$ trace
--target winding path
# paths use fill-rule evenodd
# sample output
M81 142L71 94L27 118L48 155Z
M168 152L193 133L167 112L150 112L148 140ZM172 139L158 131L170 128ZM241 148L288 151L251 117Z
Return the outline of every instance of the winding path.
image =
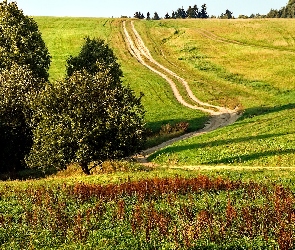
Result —
M234 123L238 119L239 115L237 108L234 110L218 106L203 102L196 97L190 88L187 81L155 60L141 38L139 34L135 29L133 21L131 21L131 27L132 35L130 35L126 27L126 20L123 23L123 28L125 37L125 41L131 55L137 59L141 64L160 76L168 82L177 101L184 106L192 109L199 110L210 114L211 117L208 124L202 129L198 131L190 133L184 135L165 142L155 147L142 151L141 154L134 157L141 162L147 162L147 157L151 154L168 145L180 140L206 133L211 131ZM189 97L192 104L188 103L181 95L175 83L175 79L183 85Z

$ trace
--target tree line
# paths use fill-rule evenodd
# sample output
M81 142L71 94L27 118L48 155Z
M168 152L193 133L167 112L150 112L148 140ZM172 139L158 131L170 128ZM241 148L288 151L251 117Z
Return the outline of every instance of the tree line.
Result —
M192 6L189 6L186 11L183 7L179 8L170 14L167 12L164 17L164 19L184 19L188 18L195 19L199 18L201 19L205 19L209 18L209 16L207 12L207 5L203 3L200 8L196 5ZM146 16L141 12L139 11L134 13L134 18L150 20L160 20L161 18L156 11L152 17L150 13L151 12L147 12ZM222 13L217 17L212 15L211 18L230 19L234 18L233 13L228 9L226 9L224 13ZM257 16L254 15L249 18L253 18ZM242 16L245 17L247 16Z
M196 5L190 6L185 11L184 7L179 8L175 11L170 14L167 12L163 18L166 19L177 19L196 18L200 18L204 19L209 18L207 11L207 5L203 4L200 8ZM260 13L248 15L239 15L238 17L239 19L258 18L295 18L295 0L289 0L287 5L278 10L272 9L266 15L258 14ZM150 12L147 12L146 16L141 11L134 13L134 18L152 20L160 20L161 18L156 11L153 16L151 16ZM228 19L233 19L236 17L232 14L234 13L228 9L224 10L226 11L217 16L211 15L210 19L211 18Z
M191 6L190 5L186 11L183 7L177 9L170 14L169 15L168 11L164 17L166 19L176 19L195 18L201 18L206 19L204 18L209 18L209 15L207 13L207 8L206 4L203 4L200 9L197 5ZM143 13L139 12L137 12L134 14L134 18L152 20L157 20L161 19L156 11L153 16L154 17L151 17L150 12L147 12L146 18Z
M265 16L268 18L294 18L295 16L295 0L289 0L288 4L280 9L279 10L271 9L269 13Z

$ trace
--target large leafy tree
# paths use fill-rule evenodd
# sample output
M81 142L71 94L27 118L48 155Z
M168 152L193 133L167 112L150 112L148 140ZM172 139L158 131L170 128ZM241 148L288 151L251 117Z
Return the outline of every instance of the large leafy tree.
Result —
M80 72L76 72L70 77L62 81L49 84L41 95L33 102L35 113L39 122L37 127L34 132L34 144L27 162L31 167L51 167L66 168L67 164L75 162L79 163L85 173L89 174L89 163L96 161L101 162L108 159L116 159L128 156L138 151L142 144L144 124L142 119L144 114L142 106L140 101L129 88L117 83L110 73L110 69L101 65L100 72L94 75L89 74L85 71Z
M43 88L45 82L48 78L48 70L50 62L50 56L36 24L34 20L24 15L22 10L18 9L16 3L7 3L7 1L0 2L0 142L0 169L1 173L6 172L14 173L25 167L24 157L30 150L32 143L32 131L30 125L31 112L27 102L34 98L42 87Z
M56 82L52 84L48 84L43 92L32 102L35 118L39 122L34 132L34 144L26 163L32 167L55 167L63 169L70 163L79 163L85 173L89 175L89 163L94 162L101 162L108 159L117 159L128 156L140 150L144 137L144 124L143 120L144 112L141 102L141 97L136 97L132 90L122 84L120 77L122 73L110 48L106 47L103 41L95 39L87 39L81 51L94 51L98 58L90 57L91 63L82 60L80 66L75 68L65 80ZM72 57L68 62L79 62L86 54L80 53L76 58Z
M32 145L32 132L29 125L31 116L31 111L29 107L29 102L37 96L38 92L42 88L42 84L33 77L33 73L29 70L27 66L20 66L16 64L12 64L10 68L0 70L0 172L6 172L15 173L26 166L24 160L26 154L28 154Z
M50 56L47 48L42 38L36 22L31 18L25 15L22 10L18 9L17 3L12 2L7 4L7 1L3 1L0 5L0 68L9 68L14 63L21 65L27 65L35 77L47 80L48 78L48 71L50 64Z

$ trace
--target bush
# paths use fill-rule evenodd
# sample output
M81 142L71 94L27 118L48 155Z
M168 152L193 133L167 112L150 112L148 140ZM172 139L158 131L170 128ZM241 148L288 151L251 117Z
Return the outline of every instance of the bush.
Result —
M23 11L18 9L17 4L13 2L8 4L7 1L3 1L0 5L0 68L10 68L14 62L20 65L27 65L33 73L34 76L41 79L48 80L48 71L50 64L50 56L48 51L42 38L36 22L31 18L23 14Z
M180 123L176 123L174 126L169 123L167 124L162 125L159 134L161 135L165 135L169 134L178 133L180 132L183 133L187 131L189 127L189 123L187 122L178 122Z
M27 153L29 153L32 142L32 133L29 125L31 113L28 105L28 101L37 95L38 90L42 88L42 86L33 76L32 72L25 66L19 66L14 64L8 69L4 69L0 70L0 172L7 171L13 173L18 170L24 168L24 158Z
M141 97L137 98L131 89L122 85L111 73L112 68L97 63L98 73L94 75L89 74L85 70L81 72L76 72L71 76L62 81L47 85L45 89L32 104L36 119L40 121L37 127L34 131L34 143L30 155L27 159L27 163L32 167L57 167L64 170L68 164L75 162L79 163L85 173L89 174L89 163L96 161L102 162L106 160L123 158L136 152L141 148L143 141L143 132L144 128L143 119L144 112L141 103Z

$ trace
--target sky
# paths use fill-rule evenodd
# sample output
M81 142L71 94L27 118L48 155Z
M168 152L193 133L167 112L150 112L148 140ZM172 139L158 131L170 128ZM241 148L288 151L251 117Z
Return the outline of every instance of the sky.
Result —
M172 12L183 6L186 11L189 6L194 6L195 4L199 7L206 2L207 8L207 12L209 16L213 15L217 16L229 9L236 18L241 14L247 15L256 14L267 14L272 9L279 9L287 4L288 0L200 0L129 0L14 0L27 16L62 16L85 17L118 17L125 16L132 17L136 11L140 11L146 16L146 12L150 12L152 17L154 12L158 13L160 17L164 17L167 12L171 15Z

